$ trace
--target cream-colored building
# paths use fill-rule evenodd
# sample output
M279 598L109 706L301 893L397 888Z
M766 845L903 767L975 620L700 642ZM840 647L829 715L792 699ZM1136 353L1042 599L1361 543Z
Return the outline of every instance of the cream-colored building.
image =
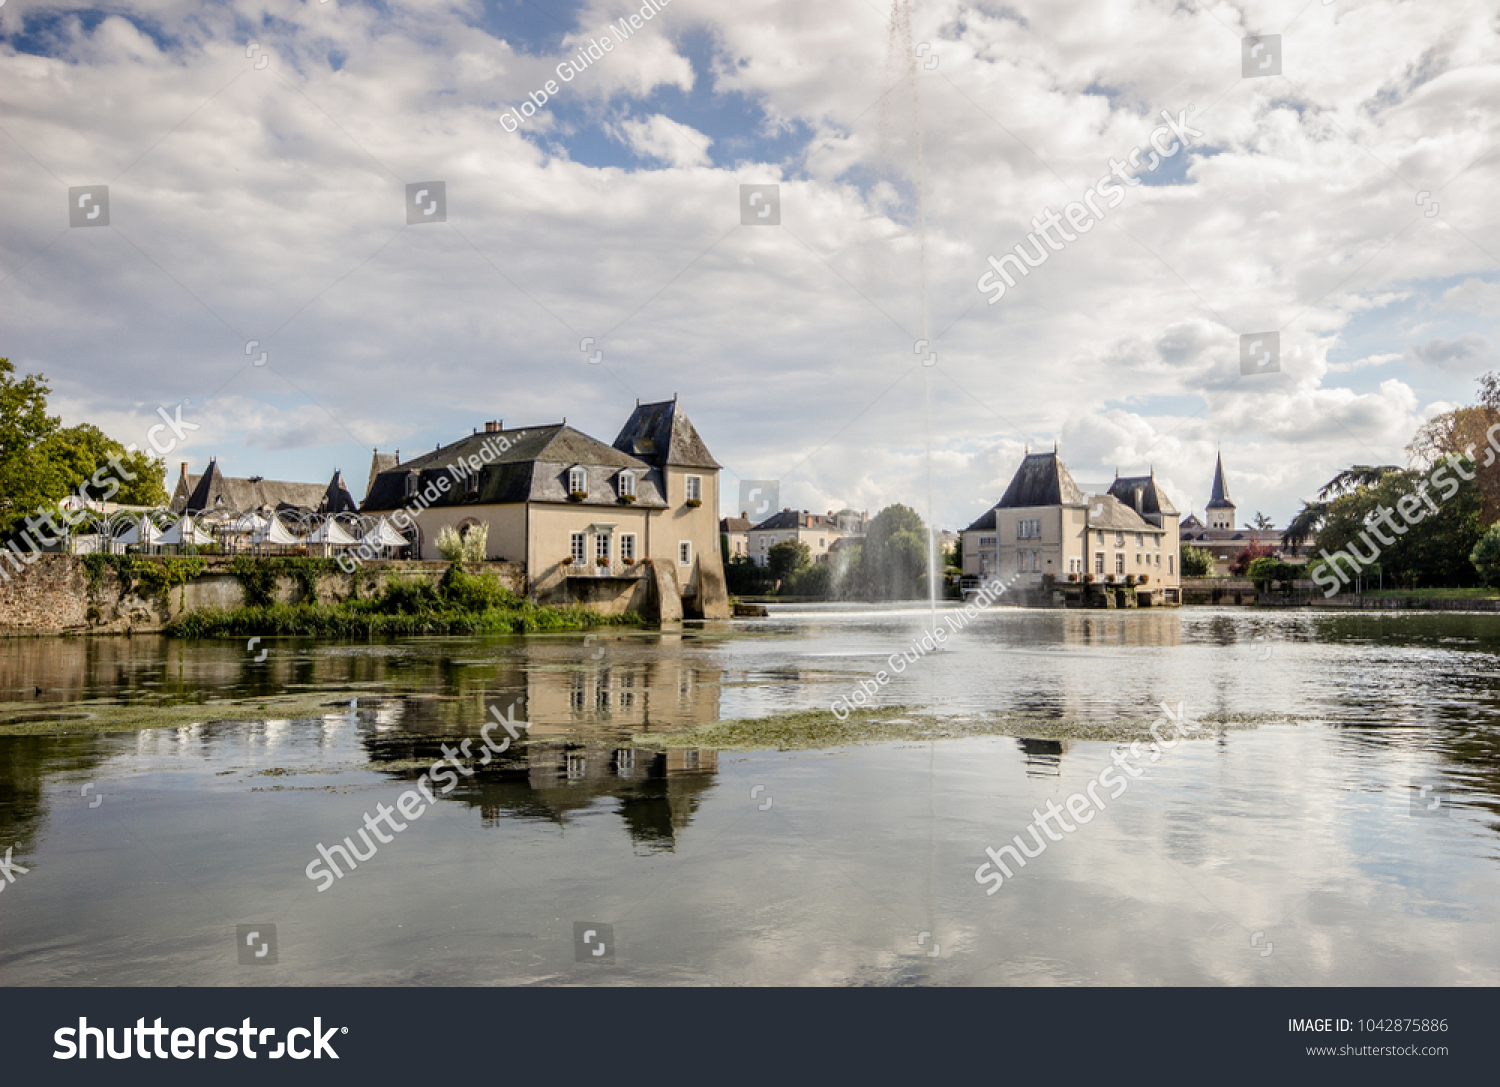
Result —
M365 513L407 510L417 527L418 558L437 559L437 534L450 525L462 535L481 524L487 526L486 558L524 563L530 596L537 599L595 601L614 595L629 600L633 582L654 577L657 586L680 597L682 616L718 619L729 615L718 530L720 468L675 400L637 406L611 446L564 424L507 430L497 421L470 436L377 473L362 509Z
M997 576L1021 589L1041 585L1048 574L1058 582L1124 582L1129 575L1149 588L1163 590L1166 600L1176 600L1180 582L1177 548L1178 512L1152 476L1117 477L1106 495L1084 495L1054 452L1027 455L998 503L963 531L963 573L966 578L988 579Z
M824 562L840 539L862 541L868 529L868 513L846 509L817 516L805 510L783 509L747 531L748 552L753 562L762 567L768 565L770 548L779 543L793 541L807 545L812 563Z

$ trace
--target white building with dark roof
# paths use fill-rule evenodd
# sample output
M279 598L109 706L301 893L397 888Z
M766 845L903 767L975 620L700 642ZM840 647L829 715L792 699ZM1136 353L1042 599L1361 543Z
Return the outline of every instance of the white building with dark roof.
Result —
M984 579L998 577L1023 589L1042 585L1049 574L1057 582L1126 582L1127 577L1163 592L1166 599L1176 601L1180 580L1177 557L1178 513L1152 474L1117 478L1105 495L1084 495L1054 451L1026 455L999 502L963 531L962 561L964 577Z

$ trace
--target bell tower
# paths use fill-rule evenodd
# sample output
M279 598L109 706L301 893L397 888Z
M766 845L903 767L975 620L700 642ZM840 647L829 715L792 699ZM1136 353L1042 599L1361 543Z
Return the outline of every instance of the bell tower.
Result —
M1221 454L1217 457L1211 496L1205 508L1209 529L1233 530L1236 507L1228 496Z

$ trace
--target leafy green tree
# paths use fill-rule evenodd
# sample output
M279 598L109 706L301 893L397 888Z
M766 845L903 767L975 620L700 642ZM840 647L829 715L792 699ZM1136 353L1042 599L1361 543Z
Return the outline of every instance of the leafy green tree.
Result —
M0 358L0 535L14 534L37 510L49 510L104 468L119 485L109 499L126 504L149 505L164 504L168 498L163 485L165 462L142 453L128 453L123 446L89 423L63 429L58 418L47 414L47 396L51 391L42 374L15 378L16 369L8 359ZM112 454L134 480L116 472L109 460ZM88 489L90 498L103 498L109 486Z
M1500 586L1500 522L1489 528L1480 539L1471 552L1469 558L1486 585L1493 587Z
M1379 567L1406 587L1474 585L1478 575L1469 557L1482 536L1481 513L1482 496L1475 480L1463 480L1461 472L1449 471L1446 476L1456 487L1448 498L1443 498L1444 489L1428 486L1422 473L1398 469L1384 472L1374 484L1363 483L1329 503L1325 521L1313 545L1314 553L1345 551L1362 562ZM1437 512L1422 503L1427 515L1418 524L1410 525L1394 510L1403 499L1418 495L1423 487ZM1457 463L1473 476L1475 464L1461 459ZM1392 529L1392 523L1405 531Z
M1204 577L1209 576L1213 562L1211 554L1206 550L1184 543L1180 549L1180 568L1182 577Z
M906 505L896 504L878 512L870 522L866 538L861 548L859 567L856 577L858 595L868 599L907 599L921 595L927 568L927 529L919 516Z
M791 595L825 600L830 598L834 583L834 569L829 563L815 563L800 570L792 579Z
M810 565L810 549L806 544L793 540L788 540L774 545L769 549L767 561L769 570L773 578L788 585L797 572Z

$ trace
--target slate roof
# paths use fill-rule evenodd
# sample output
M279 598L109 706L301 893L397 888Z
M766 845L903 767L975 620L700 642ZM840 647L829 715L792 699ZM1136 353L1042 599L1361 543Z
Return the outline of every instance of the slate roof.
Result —
M260 477L239 478L223 476L215 460L211 460L205 473L188 476L189 496L184 508L188 512L200 512L217 509L228 509L241 511L295 509L319 510L328 489L323 484L267 480Z
M377 476L382 472L394 468L398 463L398 454L382 454L377 450L373 452L371 466L365 493L367 497L374 485Z
M1027 455L1013 477L999 502L964 530L967 531L991 531L995 529L996 521L995 511L1004 508L1020 508L1054 506L1058 505L1081 506L1087 500L1054 451Z
M1217 457L1211 496L1205 509L1235 508L1228 496L1221 455Z
M334 514L358 511L358 507L344 482L341 471L336 469L325 493L318 511L329 514Z
M721 533L731 534L746 533L755 526L750 520L740 517L721 518L720 527Z
M450 489L431 504L435 507L540 502L569 502L568 472L574 465L588 468L586 505L619 506L617 484L620 471L628 469L636 472L637 507L666 509L660 475L648 462L605 444L563 423L545 426L474 434L378 473L362 508L367 511L394 510L407 504L406 478L417 472L419 490L441 475L454 480ZM490 462L481 468L478 492L469 496L448 470L463 458L480 458L487 441L493 451ZM510 444L502 450L498 442L503 438Z
M753 526L753 530L787 530L798 528L820 529L831 532L836 532L836 524L834 520L822 515L813 515L806 511L784 510Z
M1153 475L1117 477L1107 492L1124 504L1140 513L1149 520L1154 516L1178 514L1163 490L1156 482Z
M1122 503L1111 494L1088 496L1088 528L1124 532L1161 532L1160 528L1141 517L1133 508Z
M711 455L696 430L675 399L649 404L638 404L613 443L615 448L659 467L671 466L716 470L722 467Z

